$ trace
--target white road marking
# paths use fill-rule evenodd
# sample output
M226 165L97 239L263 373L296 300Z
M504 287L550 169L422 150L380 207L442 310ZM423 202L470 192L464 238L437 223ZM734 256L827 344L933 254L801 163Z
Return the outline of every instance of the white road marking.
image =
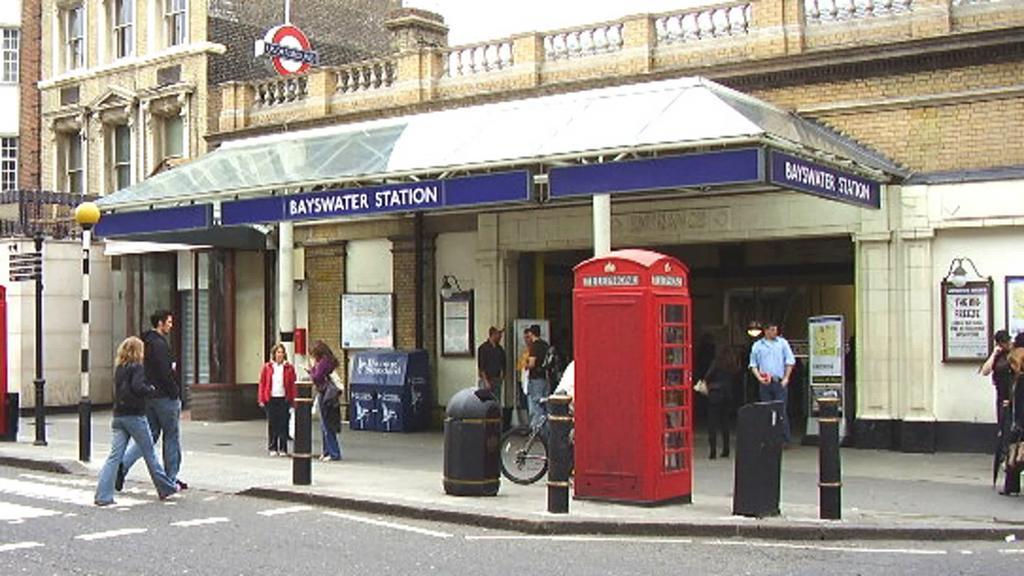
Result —
M473 541L488 540L536 540L566 542L605 542L652 543L675 544L690 544L694 542L690 539L676 538L648 538L640 537L592 536L551 535L466 535L464 539Z
M75 536L75 539L87 541L91 541L131 535L147 533L148 529L142 528L130 529L121 529L81 535Z
M1011 555L1020 554L1024 554L1024 549L1001 549L998 551L1000 554Z
M57 511L4 502L0 502L0 521L19 522L25 519L51 516L62 514Z
M40 499L50 502L58 502L90 507L94 506L94 491L61 486L51 485L5 478L0 478L0 492L29 498ZM145 503L146 502L121 496L116 499L120 506L131 506Z
M301 512L311 510L313 506L292 506L281 508L271 509L257 512L258 515L270 517L280 515Z
M450 538L454 535L444 532L431 530L408 525L357 516L331 511L325 511L324 514L330 516L338 518L392 529L405 531L438 538Z
M849 553L894 554L935 556L948 554L947 550L908 549L888 548L864 548L802 544L797 544L778 542L725 541L717 540L704 543L713 546L742 546L758 548L776 548L798 550L810 550Z
M229 522L230 520L224 517L213 517L209 518L184 521L174 522L170 524L171 526L182 527L190 527L208 525Z
M45 545L43 543L35 542L22 542L18 543L4 544L0 545L0 552L4 552L27 549L41 547Z

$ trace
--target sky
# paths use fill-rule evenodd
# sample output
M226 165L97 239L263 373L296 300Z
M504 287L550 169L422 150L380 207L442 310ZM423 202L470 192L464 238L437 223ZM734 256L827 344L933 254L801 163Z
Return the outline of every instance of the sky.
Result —
M642 13L659 13L692 6L713 4L715 0L633 0L629 2L615 2L605 0L404 0L404 6L426 9L441 14L449 28L449 45L454 46L506 37L516 33L536 31L545 31L618 19L626 15Z

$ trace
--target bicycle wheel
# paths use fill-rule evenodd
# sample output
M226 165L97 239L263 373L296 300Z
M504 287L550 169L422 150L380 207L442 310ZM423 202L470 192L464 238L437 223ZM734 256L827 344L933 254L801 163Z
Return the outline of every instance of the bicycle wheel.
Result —
M533 483L543 477L548 468L547 450L545 441L539 434L531 438L531 428L523 426L511 429L502 436L500 447L500 460L502 473L510 480L515 483L524 485Z

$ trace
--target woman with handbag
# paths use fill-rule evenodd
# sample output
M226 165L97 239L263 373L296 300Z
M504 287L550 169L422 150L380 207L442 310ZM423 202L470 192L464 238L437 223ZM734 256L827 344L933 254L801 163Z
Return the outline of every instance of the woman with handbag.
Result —
M317 400L319 404L323 451L320 461L338 461L342 459L342 451L338 436L341 431L340 396L340 390L333 380L332 375L339 364L337 359L327 344L319 340L313 345L310 355L308 373L317 391Z
M1024 346L1018 346L1015 340L1015 347L1009 354L1009 363L1015 377L1010 390L1008 412L1009 425L1005 429L1009 431L1004 437L1004 459L1005 474L1004 487L999 493L1003 495L1019 495L1021 488L1021 474L1024 470Z
M271 360L265 364L261 372L258 389L258 402L260 407L265 409L268 421L268 451L271 456L288 455L288 431L289 409L293 404L297 394L295 369L287 360L287 352L283 344L277 342L270 351Z
M730 348L723 347L715 356L704 376L703 380L706 388L709 444L710 449L709 458L714 460L717 456L717 437L720 432L723 440L721 456L726 459L730 454L730 432L729 417L732 407L732 392L733 384L739 372L739 366L734 353Z

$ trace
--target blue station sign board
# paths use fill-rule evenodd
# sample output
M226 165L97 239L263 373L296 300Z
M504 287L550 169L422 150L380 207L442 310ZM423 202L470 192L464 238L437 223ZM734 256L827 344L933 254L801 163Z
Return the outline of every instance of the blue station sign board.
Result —
M410 212L446 208L526 201L530 199L530 180L528 171L516 171L460 178L399 183L372 187L344 189L223 202L221 209L221 223L226 226L284 221L299 221L396 212Z
M855 175L824 166L782 152L770 150L771 161L770 182L784 187L801 191L829 199L862 207L879 209L881 205L881 185Z

